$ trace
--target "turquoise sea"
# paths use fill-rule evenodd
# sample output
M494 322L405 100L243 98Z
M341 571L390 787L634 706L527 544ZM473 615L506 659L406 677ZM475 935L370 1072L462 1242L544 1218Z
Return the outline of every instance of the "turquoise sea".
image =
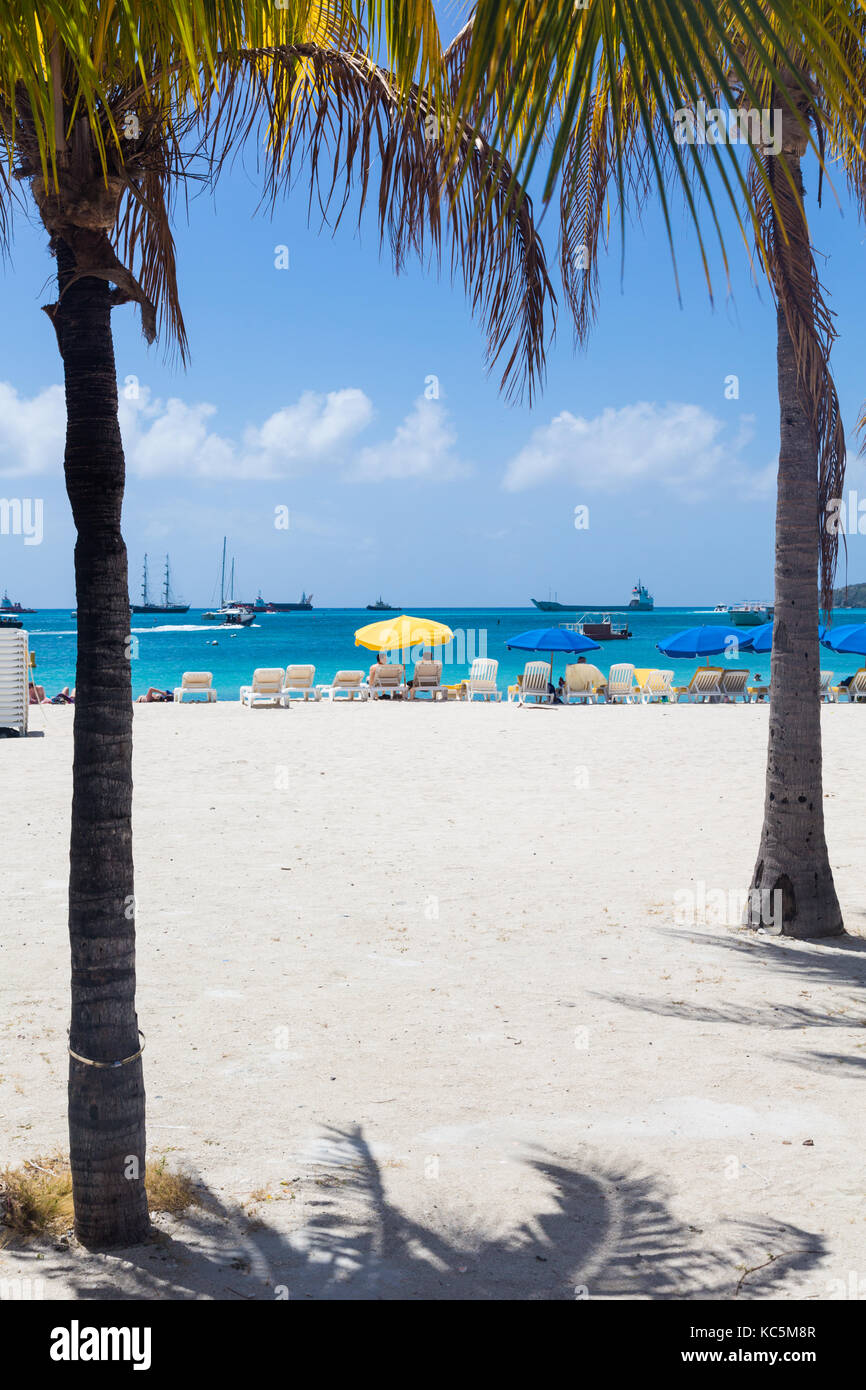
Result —
M258 615L253 626L239 630L202 622L199 609L173 619L133 615L131 632L138 642L132 663L133 693L137 696L152 686L169 689L179 684L184 670L211 670L220 699L237 699L240 686L248 682L255 667L284 667L291 663L314 663L317 682L326 683L338 669L369 668L373 654L354 645L354 631L372 621L389 616L360 609L320 609L286 614ZM443 679L450 683L466 675L474 655L488 655L499 660L499 687L505 691L532 655L506 650L507 639L529 629L571 621L582 614L545 614L531 608L444 608L412 610L446 623L456 633L452 652L445 648ZM699 608L658 608L648 613L611 614L615 626L626 621L634 635L629 640L608 642L588 657L606 673L612 663L627 661L637 667L661 666L675 670L677 683L687 680L697 663L693 660L663 658L656 648L656 642L694 624L727 624L726 615ZM36 660L36 679L50 695L75 683L76 627L68 609L43 611L23 618ZM822 667L844 678L865 663L859 658L822 651ZM769 656L744 653L737 664L769 677ZM837 612L836 624L866 621L866 610ZM564 671L566 657L555 658L554 678Z

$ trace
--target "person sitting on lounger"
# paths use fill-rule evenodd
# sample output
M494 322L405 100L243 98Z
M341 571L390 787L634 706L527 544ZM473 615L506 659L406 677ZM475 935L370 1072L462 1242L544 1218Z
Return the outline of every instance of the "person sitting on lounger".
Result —
M31 681L29 684L29 701L30 705L48 703L43 685L37 685Z
M389 664L387 660L387 654L383 651L377 652L376 661L370 668L368 674L368 685L373 686L378 685L378 672L380 668ZM390 692L384 697L389 699L392 697Z
M150 687L145 694L137 698L137 703L150 703L173 702L174 698L172 690L163 690L159 688Z

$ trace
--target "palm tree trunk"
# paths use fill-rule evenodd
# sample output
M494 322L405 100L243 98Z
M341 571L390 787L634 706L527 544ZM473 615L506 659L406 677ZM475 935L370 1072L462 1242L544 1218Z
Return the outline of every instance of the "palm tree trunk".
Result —
M128 639L130 627L126 551L121 532L124 457L117 415L117 386L110 318L110 295L107 281L90 276L70 283L75 267L74 251L63 241L56 243L60 297L53 316L64 366L67 416L65 477L76 529L75 566L78 625L69 898L71 958L71 1003L70 1050L89 1061L70 1056L68 1099L76 1235L90 1249L132 1244L144 1238L150 1228L145 1190L145 1099L141 1058L118 1066L92 1066L89 1062L116 1063L137 1054L140 1047L135 1001L135 916L131 822L132 788L132 707Z
M771 664L769 734L764 821L752 884L751 921L795 938L831 937L844 929L825 842L822 780L818 578L818 443L799 375L794 345L781 303L777 311L777 360L780 409L780 449L777 488L774 631ZM790 237L782 248L788 283L809 284L811 249L807 235ZM790 141L783 137L783 149L801 198L800 131L792 129ZM790 263L797 256L807 258L798 265ZM785 124L794 124L785 112Z

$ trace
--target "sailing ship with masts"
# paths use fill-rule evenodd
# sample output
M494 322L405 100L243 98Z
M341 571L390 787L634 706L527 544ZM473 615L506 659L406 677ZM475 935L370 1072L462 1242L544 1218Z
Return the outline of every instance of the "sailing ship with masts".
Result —
M155 602L151 600L149 589L148 558L146 553L144 557L141 593L141 602L137 604L131 604L131 611L136 614L183 614L188 612L189 604L172 599L171 592L169 555L165 556L165 566L162 590L163 602Z

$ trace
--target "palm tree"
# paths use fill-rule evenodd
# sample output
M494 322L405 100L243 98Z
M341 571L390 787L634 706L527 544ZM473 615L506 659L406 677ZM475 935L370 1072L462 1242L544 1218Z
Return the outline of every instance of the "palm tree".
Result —
M198 0L78 0L21 0L0 15L0 131L8 161L0 166L0 234L9 236L11 215L30 193L57 260L57 300L48 307L63 364L67 411L65 478L76 530L75 565L78 624L69 904L72 976L69 1042L69 1129L77 1235L89 1248L132 1244L148 1231L142 1043L135 1006L135 908L131 814L132 717L127 557L120 526L125 460L118 423L111 312L116 305L137 302L148 342L162 329L183 360L187 353L171 228L170 203L183 178L217 174L228 154L249 139L258 142L266 198L275 200L305 168L311 192L341 217L351 193L363 209L373 178L378 182L378 224L399 269L409 251L437 259L444 236L451 241L452 262L485 326L490 363L502 358L505 389L533 388L543 370L548 277L529 202L515 191L510 169L483 140L461 135L447 149L437 127L450 113L435 21L426 0L371 9L370 32L361 28L362 8L335 0L226 0L206 7ZM369 55L385 51L385 67Z
M605 0L574 7L540 0L510 7L506 24L494 0L481 0L450 56L460 109L469 105L496 144L516 147L515 167L525 179L549 139L546 198L560 180L561 271L579 342L585 342L597 312L599 243L606 240L605 210L611 194L617 199L623 233L627 207L639 208L655 191L660 199L673 254L668 192L673 184L684 192L709 280L705 217L725 248L706 165L713 165L748 243L750 231L776 300L780 443L776 529L775 612L764 823L749 898L748 919L757 926L771 908L785 935L813 938L844 931L824 834L819 700L819 558L822 604L830 612L838 536L827 524L832 499L841 498L845 464L845 438L829 362L834 330L817 274L803 199L802 160L811 146L822 177L829 159L839 160L857 205L864 207L866 168L862 145L866 104L866 16L858 0L698 0L686 5L650 0L632 6ZM701 145L684 140L699 101L731 113L749 140L745 168L734 143ZM781 126L770 150L746 118L749 111L776 113ZM695 196L698 189L705 195L703 219Z

